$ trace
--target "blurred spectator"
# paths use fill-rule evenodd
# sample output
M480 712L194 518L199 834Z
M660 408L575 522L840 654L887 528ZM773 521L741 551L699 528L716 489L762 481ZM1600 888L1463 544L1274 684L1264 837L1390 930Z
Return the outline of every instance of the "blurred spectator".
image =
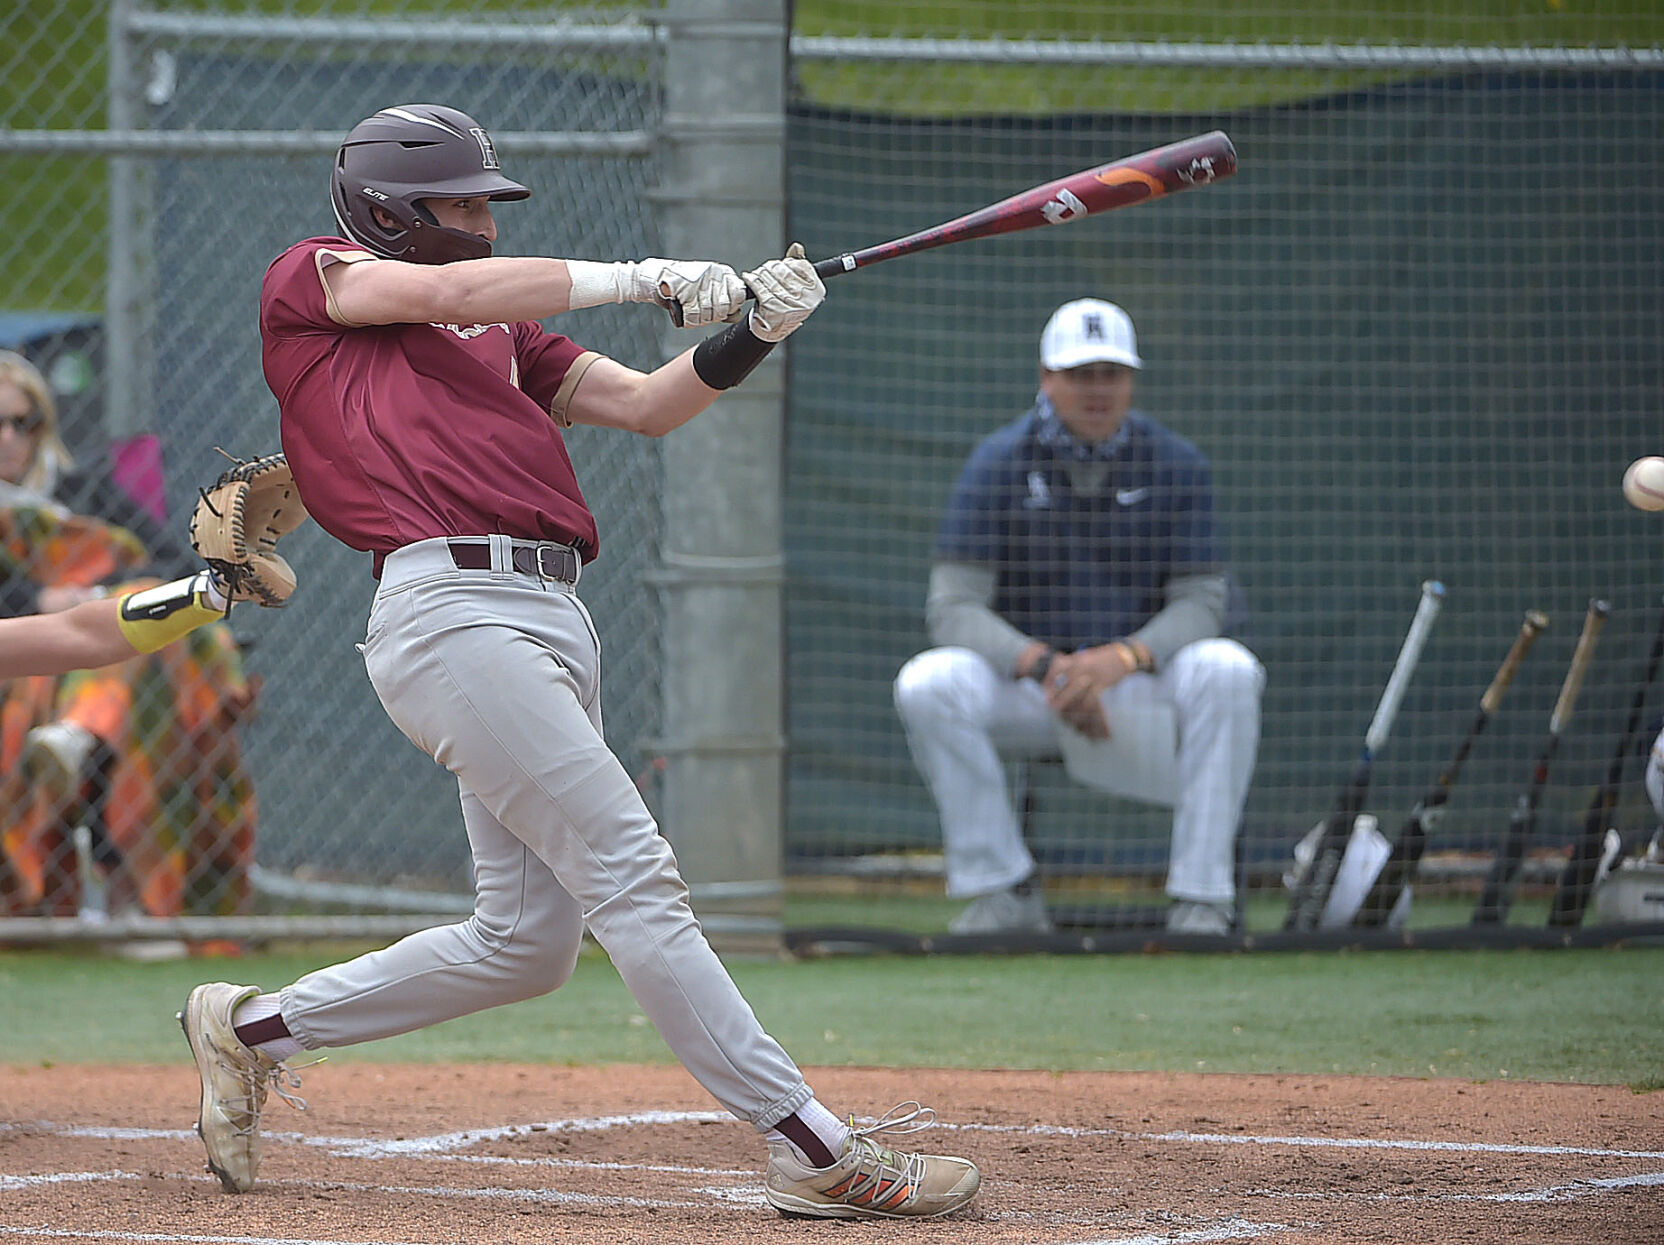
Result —
M1118 305L1083 298L1058 307L1041 334L1039 392L1031 410L981 442L962 471L942 522L934 554L927 609L933 647L905 664L893 689L914 758L938 805L944 840L948 895L972 900L949 927L954 933L1045 933L1052 929L1033 859L1013 808L1001 758L1057 756L1069 740L1154 739L1176 773L1161 801L1174 807L1167 881L1170 932L1224 935L1236 921L1234 847L1257 751L1264 670L1247 648L1223 635L1231 586L1215 530L1211 469L1198 448L1132 406L1135 374L1143 365L1131 319Z
M93 892L108 882L108 906L138 908L151 915L233 913L246 906L256 813L254 794L234 728L249 710L255 692L228 627L219 624L205 627L160 652L94 671L14 679L0 686L0 912L100 916L107 908ZM106 481L83 480L75 495L104 509L103 515L73 512L59 501L74 463L58 432L54 397L40 372L22 356L0 350L0 616L63 611L85 600L172 576L194 563L153 519Z

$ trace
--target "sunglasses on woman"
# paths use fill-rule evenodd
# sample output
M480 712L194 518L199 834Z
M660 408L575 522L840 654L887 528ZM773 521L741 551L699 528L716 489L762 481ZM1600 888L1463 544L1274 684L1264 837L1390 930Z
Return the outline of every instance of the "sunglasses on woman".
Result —
M42 426L43 419L39 412L32 412L25 415L0 415L0 433L8 430L23 435L32 434Z

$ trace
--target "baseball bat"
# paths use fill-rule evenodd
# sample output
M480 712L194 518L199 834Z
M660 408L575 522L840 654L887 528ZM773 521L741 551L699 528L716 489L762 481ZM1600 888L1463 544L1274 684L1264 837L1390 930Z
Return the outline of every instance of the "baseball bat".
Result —
M1368 728L1360 759L1322 828L1311 864L1297 884L1283 925L1284 930L1315 930L1334 882L1348 840L1367 793L1373 762L1387 739L1444 598L1445 588L1436 580L1423 582L1418 607Z
M1604 782L1592 799L1585 817L1584 829L1561 874L1547 922L1550 927L1574 928L1581 924L1602 856L1608 831L1613 827L1625 767L1641 729L1646 697L1657 676L1664 650L1664 618L1661 618L1642 676L1635 688L1624 732L1610 762Z
M961 216L899 238L816 261L813 267L823 280L888 260L941 246L1067 222L1214 183L1236 174L1238 157L1228 135L1217 130L1125 157L1042 184ZM681 308L674 304L667 308L676 324L681 325Z
M816 271L824 279L901 256L949 244L1059 224L1214 183L1237 172L1236 150L1225 133L1217 130L1126 157L1045 183L964 215L899 238L815 262Z
M1596 598L1589 603L1583 627L1550 719L1548 732L1527 787L1518 798L1500 848L1494 858L1471 919L1472 925L1499 924L1505 920L1512 901L1515 882L1530 840L1549 769L1569 721L1601 631L1610 612L1609 602Z
M1352 921L1356 927L1377 927L1385 923L1406 887L1412 884L1429 836L1436 827L1467 757L1496 710L1502 698L1539 634L1550 625L1547 616L1538 610L1527 611L1517 636L1479 702L1479 709L1454 754L1410 812L1370 890Z

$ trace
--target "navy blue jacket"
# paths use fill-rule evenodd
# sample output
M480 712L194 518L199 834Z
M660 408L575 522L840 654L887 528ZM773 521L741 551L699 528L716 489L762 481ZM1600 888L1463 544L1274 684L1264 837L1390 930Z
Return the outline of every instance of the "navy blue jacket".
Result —
M1165 603L1165 584L1174 575L1218 573L1224 567L1215 537L1211 474L1205 456L1192 444L1135 409L1124 422L1125 435L1113 456L1101 462L1101 483L1089 492L1076 493L1072 475L1081 468L1066 446L1050 444L1039 435L1042 417L1037 407L982 441L967 461L945 512L935 548L936 560L990 566L997 572L993 610L1021 631L1064 651L1102 644L1139 630Z

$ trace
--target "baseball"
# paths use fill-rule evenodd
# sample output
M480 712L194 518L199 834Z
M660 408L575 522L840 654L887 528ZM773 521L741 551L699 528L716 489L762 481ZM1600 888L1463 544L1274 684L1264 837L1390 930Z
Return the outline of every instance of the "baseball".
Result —
M1645 511L1664 511L1664 457L1648 456L1636 460L1627 469L1623 478L1622 490L1625 498L1632 506Z

